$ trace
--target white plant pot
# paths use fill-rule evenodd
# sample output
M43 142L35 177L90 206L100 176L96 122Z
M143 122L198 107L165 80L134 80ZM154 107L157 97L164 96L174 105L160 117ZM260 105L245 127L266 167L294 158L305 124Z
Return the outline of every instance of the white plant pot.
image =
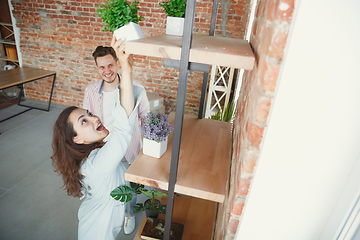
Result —
M113 35L114 34L117 40L122 39L123 39L126 41L134 40L142 38L144 38L144 35L140 27L141 26L135 23L131 22L129 24L125 25L114 31Z
M168 15L167 19L166 30L166 34L170 35L183 36L184 22L185 18L175 17L169 17Z
M143 154L146 155L157 158L159 158L166 152L167 148L167 142L168 138L167 137L165 141L158 142L144 138L143 141Z

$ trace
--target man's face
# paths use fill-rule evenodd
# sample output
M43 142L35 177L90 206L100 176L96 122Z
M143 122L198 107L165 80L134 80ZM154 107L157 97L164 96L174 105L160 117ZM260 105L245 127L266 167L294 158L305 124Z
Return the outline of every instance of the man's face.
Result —
M113 58L111 54L109 54L107 55L102 57L98 57L96 60L97 64L97 68L99 73L104 81L108 83L113 83L117 78L117 71L120 67L119 63Z

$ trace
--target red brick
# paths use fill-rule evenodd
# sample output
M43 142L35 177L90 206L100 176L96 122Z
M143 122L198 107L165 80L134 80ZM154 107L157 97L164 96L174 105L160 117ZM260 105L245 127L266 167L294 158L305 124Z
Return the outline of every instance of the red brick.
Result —
M228 229L227 229L230 233L235 234L237 230L239 222L239 220L237 219L230 219L228 226Z
M276 15L278 10L279 0L268 0L267 3L267 18L269 21L273 21L274 20L274 16Z
M279 6L279 10L278 15L280 20L286 21L290 23L292 19L294 8L294 0L281 0Z
M280 69L280 65L274 65L267 62L264 58L260 58L259 63L259 76L262 87L265 91L269 91L274 92L276 87L277 81L279 74Z
M268 120L267 119L270 109L271 105L271 101L267 98L265 97L263 97L259 99L256 111L256 114L255 119L257 122L264 123Z
M239 216L241 215L244 207L244 203L236 203L233 205L232 214Z
M240 196L246 196L248 193L249 188L250 184L250 179L247 179L241 178L239 182L238 190L237 191L237 195Z
M274 36L273 34L271 44L269 47L269 50L268 55L271 57L278 58L282 58L284 53L284 51L286 44L288 35L288 31L275 30L274 32Z
M258 149L259 149L261 141L262 141L264 129L263 127L260 127L252 123L249 123L247 129L247 137L249 141L252 145Z
M254 169L256 165L257 160L254 158L247 158L243 164L242 168L242 172L243 170L244 172L252 174L254 171Z

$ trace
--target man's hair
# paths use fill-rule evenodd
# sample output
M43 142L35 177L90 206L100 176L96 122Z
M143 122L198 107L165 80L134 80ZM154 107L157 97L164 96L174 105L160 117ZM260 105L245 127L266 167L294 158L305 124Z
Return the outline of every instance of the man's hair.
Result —
M116 61L118 60L115 52L113 48L112 47L108 47L98 46L94 52L93 53L92 55L94 58L97 65L97 59L98 57L102 57L110 54L115 60Z

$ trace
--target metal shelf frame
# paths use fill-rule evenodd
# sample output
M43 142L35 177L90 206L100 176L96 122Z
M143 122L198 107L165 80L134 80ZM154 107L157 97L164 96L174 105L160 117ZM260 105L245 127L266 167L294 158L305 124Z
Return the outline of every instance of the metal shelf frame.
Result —
M13 36L14 36L14 32L13 25L12 23L0 22L0 26L2 26L7 29L10 33L4 37L0 35L0 44L2 44L4 49L2 50L5 50L5 48L4 44L15 45L16 49L18 48L16 41L11 40L10 37ZM19 60L17 59L10 59L6 56L0 56L0 60L3 61L7 61L15 63L15 66L16 64L18 68L19 66Z
M185 104L187 84L189 70L193 70L193 64L189 64L189 54L191 46L194 22L196 7L196 0L187 0L183 37L180 64L172 60L166 60L167 65L178 66L180 67L176 108L174 132L172 150L170 170L167 204L167 212L165 220L165 225L164 240L170 240L170 234L175 194L174 193L178 167L180 146L183 121ZM207 87L209 68L209 64L197 69L204 72L203 83L198 118L202 119L204 111L204 104ZM218 1L214 0L209 35L214 36L218 6Z

